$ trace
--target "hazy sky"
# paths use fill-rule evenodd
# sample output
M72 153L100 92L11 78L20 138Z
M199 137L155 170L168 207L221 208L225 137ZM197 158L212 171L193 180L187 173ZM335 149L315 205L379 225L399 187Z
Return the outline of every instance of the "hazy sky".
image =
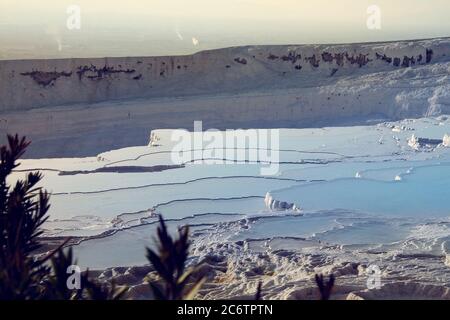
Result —
M241 0L45 0L0 0L0 59L33 55L40 57L74 56L183 54L211 48L249 44L330 43L371 41L450 36L450 0ZM69 16L65 10L71 5L78 5L81 10L81 30L67 30L66 23ZM371 30L367 28L367 8L371 5L377 5L381 11L381 29Z

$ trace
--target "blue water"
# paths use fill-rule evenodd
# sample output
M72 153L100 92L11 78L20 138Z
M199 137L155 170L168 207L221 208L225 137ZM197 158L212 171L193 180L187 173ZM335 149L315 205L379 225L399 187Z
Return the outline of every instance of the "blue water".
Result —
M402 181L379 181L366 179L348 178L325 182L321 182L279 190L272 192L274 198L281 200L295 203L306 211L341 209L392 216L431 217L450 217L450 163L440 165L416 168L410 175L405 175Z

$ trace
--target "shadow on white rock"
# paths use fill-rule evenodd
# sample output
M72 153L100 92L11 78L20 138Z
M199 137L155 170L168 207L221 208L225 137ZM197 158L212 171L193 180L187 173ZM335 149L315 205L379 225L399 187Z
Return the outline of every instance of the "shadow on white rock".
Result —
M424 284L413 282L396 282L385 284L381 289L368 289L360 291L352 292L347 296L347 300L450 300L450 289L449 287Z

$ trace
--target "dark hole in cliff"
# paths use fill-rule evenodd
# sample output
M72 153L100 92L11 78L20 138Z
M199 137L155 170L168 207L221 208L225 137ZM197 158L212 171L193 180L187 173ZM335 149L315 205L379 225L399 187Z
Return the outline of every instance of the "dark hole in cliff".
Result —
M247 60L244 58L240 58L238 57L234 59L234 61L240 64L246 65L247 64Z
M432 59L433 55L433 50L431 49L427 49L426 52L426 63L430 63Z
M114 74L121 73L130 74L135 72L135 69L122 69L120 66L120 69L116 69L112 66L108 66L106 65L101 68L97 68L96 66L91 64L90 66L86 66L88 65L78 67L78 69L77 73L79 77L80 81L87 73L87 78L91 79L92 80L100 80L107 76Z
M286 62L292 62L294 64L299 60L301 59L301 55L296 53L297 52L289 52L288 55L282 56L281 59Z
M333 56L332 54L327 52L323 52L322 55L322 59L326 62L332 62L333 60Z
M350 56L347 52L345 55L347 60L352 64L357 64L360 68L365 65L369 63L371 61L368 57L368 54L364 55L365 54L361 54L354 56Z
M382 55L378 53L376 53L377 60L378 59L382 60L390 64L390 62L391 64L393 59L390 57L389 57L385 54Z
M408 67L415 64L416 61L414 57L410 57L404 56L403 62L402 63L402 67Z
M305 60L309 62L311 65L312 66L315 68L319 67L319 59L317 59L315 53L313 56L309 57L305 57Z
M33 71L31 72L25 72L20 74L23 76L29 76L37 83L45 87L54 85L54 83L58 78L63 77L70 77L72 76L72 72L57 72L55 71L53 72Z

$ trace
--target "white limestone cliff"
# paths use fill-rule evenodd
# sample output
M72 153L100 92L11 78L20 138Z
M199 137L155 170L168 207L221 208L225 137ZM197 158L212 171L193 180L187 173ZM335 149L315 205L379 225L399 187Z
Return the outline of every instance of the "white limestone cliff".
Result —
M395 117L443 113L447 111L449 102L450 38L426 40L379 43L332 45L262 46L235 47L201 52L186 56L35 60L10 60L0 61L0 111L25 109L72 104L82 104L119 99L191 96L195 95L236 94L250 92L264 92L291 89L271 100L251 99L246 103L249 109L255 104L262 104L274 114L273 107L281 111L276 116L285 119L306 119L339 114L346 116L365 116L369 114L379 114ZM427 85L418 87L424 81Z

